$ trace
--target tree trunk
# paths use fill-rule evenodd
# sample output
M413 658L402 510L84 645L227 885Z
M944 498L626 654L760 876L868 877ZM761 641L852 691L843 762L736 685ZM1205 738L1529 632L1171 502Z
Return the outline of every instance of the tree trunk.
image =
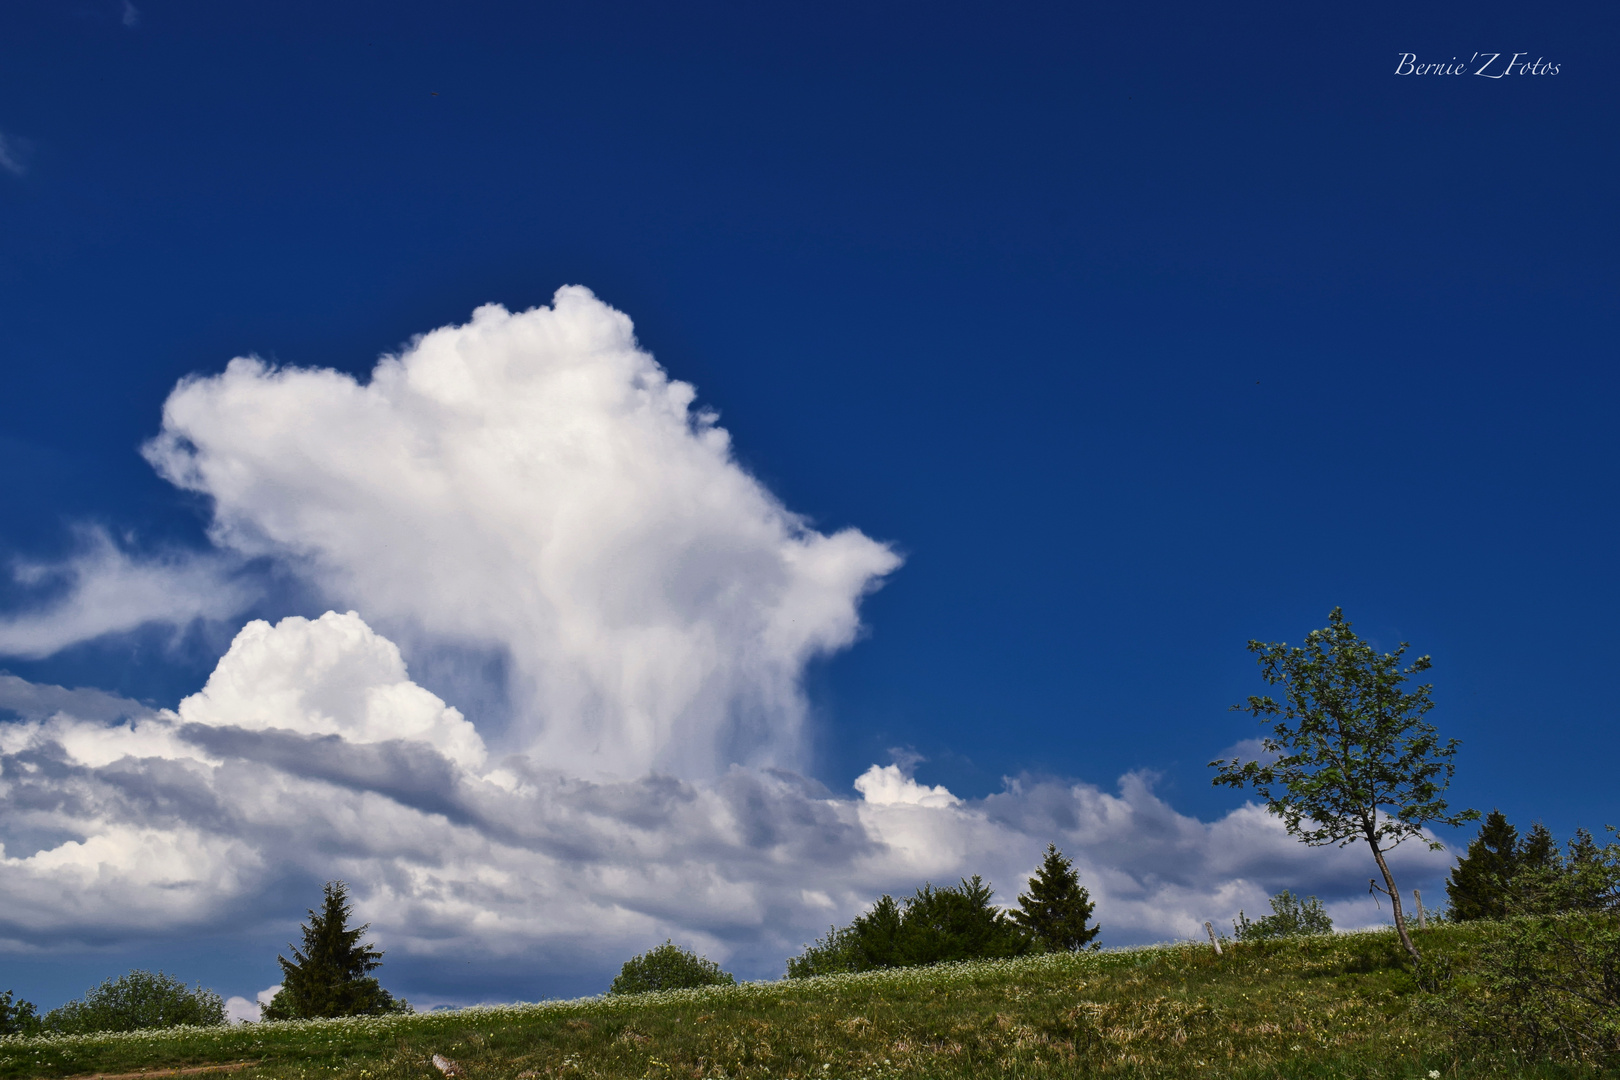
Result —
M1392 903L1394 922L1401 942L1416 964L1422 962L1422 957L1412 940L1408 932L1401 902L1400 895L1382 852L1374 840L1369 839L1369 845L1384 879L1387 893Z

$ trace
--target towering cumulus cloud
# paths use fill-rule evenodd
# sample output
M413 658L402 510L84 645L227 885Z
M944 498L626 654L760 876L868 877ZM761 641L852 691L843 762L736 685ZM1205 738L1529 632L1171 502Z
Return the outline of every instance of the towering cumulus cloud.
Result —
M687 776L712 775L733 761L796 765L804 704L798 680L808 658L849 644L858 629L857 601L899 563L893 551L853 529L823 535L787 509L737 464L713 414L693 409L694 388L669 376L635 341L630 320L578 286L558 290L553 305L515 314L493 304L477 310L468 324L435 330L379 363L366 384L331 370L279 369L237 358L220 375L184 381L165 405L162 431L145 452L164 477L213 500L215 543L238 553L286 560L311 578L328 597L396 633L504 651L514 683L516 743L550 766L580 775L636 776L654 768Z

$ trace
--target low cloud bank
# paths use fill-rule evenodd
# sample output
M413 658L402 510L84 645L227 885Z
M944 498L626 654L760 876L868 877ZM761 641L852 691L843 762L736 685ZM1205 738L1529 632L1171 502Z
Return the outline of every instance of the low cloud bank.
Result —
M1148 777L1130 773L1112 794L1087 784L1023 779L976 801L918 783L894 765L868 769L850 799L790 770L739 766L697 782L655 773L628 780L582 780L523 753L494 758L461 713L411 681L397 649L352 612L246 626L202 690L169 709L109 720L110 702L78 692L8 683L10 699L60 704L54 712L0 725L1 947L13 950L186 932L260 929L289 919L279 899L334 875L352 883L358 911L393 957L416 957L418 970L469 957L562 962L608 976L619 961L671 936L754 976L773 976L802 943L856 913L876 895L982 872L1009 902L1050 840L1076 858L1111 943L1191 936L1206 918L1225 920L1283 887L1310 889L1335 901L1340 921L1372 914L1352 899L1366 877L1366 860L1358 851L1307 851L1259 808L1243 807L1210 824L1178 813L1153 793ZM1447 858L1409 847L1397 853L1397 871L1416 881L1432 879Z

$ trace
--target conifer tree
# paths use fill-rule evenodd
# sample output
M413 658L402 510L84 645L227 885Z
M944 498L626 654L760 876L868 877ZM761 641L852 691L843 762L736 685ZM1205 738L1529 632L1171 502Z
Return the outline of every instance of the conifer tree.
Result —
M1032 936L1042 949L1049 952L1080 950L1100 933L1100 926L1086 926L1095 908L1088 891L1083 887L1071 862L1053 844L1049 844L1042 865L1029 881L1029 892L1018 896L1018 907L1010 912L1013 921Z
M885 894L872 909L844 927L832 927L825 937L806 947L804 953L788 960L788 977L796 978L835 973L932 964L947 961L1001 958L1024 955L1036 946L1035 939L992 903L993 889L977 875L954 886L936 888L926 883L902 904Z
M977 874L955 886L936 889L927 883L907 900L894 941L899 966L917 966L950 961L1005 958L1032 952L1033 941L991 902L993 891Z
M371 1015L411 1011L407 1002L396 999L368 974L380 965L383 952L360 940L369 928L369 923L350 930L346 924L351 913L346 886L341 880L325 883L322 911L309 910L310 921L302 927L303 949L289 946L293 959L277 956L284 977L281 989L263 1011L264 1019L303 1019L357 1015Z
M1520 856L1518 833L1499 810L1492 810L1448 878L1446 888L1452 917L1460 921L1503 918L1507 913L1510 890L1517 872Z

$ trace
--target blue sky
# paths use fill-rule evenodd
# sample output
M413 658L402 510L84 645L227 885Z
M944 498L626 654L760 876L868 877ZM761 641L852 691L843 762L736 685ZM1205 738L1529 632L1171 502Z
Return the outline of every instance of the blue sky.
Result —
M854 779L892 761L978 809L1016 776L1114 791L1122 774L1151 772L1155 796L1189 821L1224 822L1244 798L1209 787L1207 761L1254 730L1225 707L1260 687L1245 640L1297 640L1339 604L1370 641L1433 654L1437 724L1459 739L1457 801L1568 831L1620 821L1610 764L1620 755L1612 698L1616 336L1614 11L1597 5L1375 5L1323 12L1292 5L410 5L76 3L7 4L0 26L0 550L14 569L0 593L11 626L59 609L99 530L125 559L216 570L250 598L0 659L28 683L97 688L160 710L199 690L248 619L314 618L376 594L310 572L294 546L222 549L206 535L218 491L172 484L141 454L180 379L218 376L232 356L368 378L378 356L493 302L520 313L577 284L634 321L636 341L729 432L734 464L824 536L850 528L905 560L860 602L860 639L826 648L789 673L805 687L797 753L773 760L848 800ZM119 929L14 924L3 981L49 1005L139 961L246 996L274 981L273 955L331 864L277 880L279 914L216 898L185 917ZM448 1001L600 990L621 947L690 929L749 975L780 970L770 935L637 908L610 949L551 952L547 927L513 932L558 974L539 979L489 961L458 982L392 913L383 877L360 889L408 997ZM462 711L494 747L525 723L499 644L463 651L433 633L436 608L356 611L400 646L415 682ZM1286 878L1231 872L1261 890L1283 879L1350 900L1358 869L1316 880L1308 852ZM1473 76L1493 52L1553 63L1556 75ZM1395 76L1403 53L1471 62L1467 76ZM73 829L8 832L11 860L62 842ZM907 881L901 866L849 881L849 896ZM1113 941L1170 932L1146 921Z

